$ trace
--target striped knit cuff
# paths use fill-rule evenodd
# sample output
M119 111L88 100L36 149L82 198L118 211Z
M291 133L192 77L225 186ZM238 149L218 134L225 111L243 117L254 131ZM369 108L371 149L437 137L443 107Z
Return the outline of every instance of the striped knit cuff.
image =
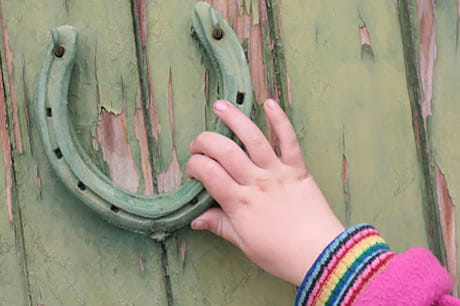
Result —
M370 279L388 264L389 260L396 254L389 251L389 247L380 236L378 232L371 225L365 224L361 224L349 228L343 232L328 245L316 260L308 272L297 293L295 301L295 306L312 305L351 305Z

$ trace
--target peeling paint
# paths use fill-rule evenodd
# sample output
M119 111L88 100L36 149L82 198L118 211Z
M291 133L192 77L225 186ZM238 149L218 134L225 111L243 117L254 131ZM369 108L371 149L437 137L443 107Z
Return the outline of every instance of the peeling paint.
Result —
M174 96L173 85L172 73L170 69L169 75L168 90L168 98L169 118L171 130L171 137L173 145L172 152L172 159L169 164L167 169L159 173L157 177L157 184L159 192L167 192L173 190L177 188L181 185L182 181L183 174L178 160L176 147L175 144L175 124L174 117L173 94Z
M8 213L8 218L11 224L13 221L12 197L13 179L13 166L11 146L11 142L10 137L8 131L7 109L5 95L5 90L3 84L3 72L0 76L0 137L2 149L2 154L4 163L5 175L5 186L6 198L5 200Z
M342 180L343 196L345 208L345 221L347 225L351 225L351 216L352 210L350 193L349 174L349 165L347 157L345 153L346 151L345 140L345 136L343 136L342 144L343 148L342 149L343 153L342 154Z
M374 53L372 47L370 36L367 26L365 24L359 27L360 38L361 50L361 58L363 58L367 55L369 55L374 58Z
M22 67L22 78L24 105L24 113L26 121L26 125L28 142L29 148L33 155L32 148L31 125L30 122L29 103L30 103L28 98L29 94L27 89L26 76L26 68L25 59L23 59Z
M139 108L135 110L134 119L134 124L136 137L138 141L141 152L141 166L143 174L145 187L144 190L144 194L149 195L154 195L154 186L153 182L152 169L149 157L149 149L148 145L147 132L145 126L144 117L144 113L143 108Z
M343 154L342 159L342 180L344 187L348 182L349 173L348 168L348 162L346 157L345 154ZM345 193L345 200L347 201L349 199L348 194L345 190L344 195Z
M420 75L423 88L423 94L420 98L419 102L426 129L426 121L427 117L432 115L431 107L433 90L433 81L434 65L436 58L436 34L434 12L434 5L433 0L417 0L417 11L419 19L419 40Z
M139 266L142 273L144 273L145 270L144 267L143 261L141 256L139 256L138 259Z
M291 84L291 80L288 72L286 72L286 79L287 89L288 101L290 106L292 105L292 101Z
M14 84L13 69L13 55L10 44L9 40L9 36L2 9L1 4L0 5L0 15L2 30L3 41L5 50L5 58L8 78L9 92L11 101L12 115L13 127L14 135L15 147L19 153L23 153L23 145L18 114L18 110L16 96L16 92ZM4 93L5 88L3 88Z
M181 257L181 261L184 266L185 263L186 256L187 250L187 245L186 240L183 240L181 244L180 253Z
M457 13L456 30L456 51L458 51L459 40L460 22L460 0L457 0Z
M209 99L209 72L210 71L206 70L205 75L205 82L204 91L204 95L206 99L207 102Z
M249 66L252 78L252 82L254 93L255 91L256 102L260 104L264 102L270 95L270 90L269 92L267 81L265 77L265 67L263 49L262 50L263 43L262 30L260 24L251 24L250 26L251 28L249 36L248 54Z
M107 162L110 172L110 176L114 183L130 191L135 192L137 191L139 184L138 170L132 156L127 136L127 128L125 114L125 106L123 106L122 114L118 115L112 113L103 108L101 110L99 117L99 122L96 131L97 139L102 151L104 160Z
M269 39L272 50L273 69L276 82L272 85L275 89L275 93L274 98L279 100L280 104L289 115L289 91L286 77L287 75L287 67L282 40L283 36L283 28L280 14L278 10L280 3L276 0L266 0L266 11L268 19L269 29L269 35L263 39Z
M447 267L454 282L453 291L454 296L457 296L458 284L457 269L456 246L456 217L455 206L449 192L447 181L445 175L440 169L439 165L436 165L436 176L437 196L440 213L441 223L446 250L447 262Z
M174 96L173 81L171 67L169 71L168 90L168 109L169 119L171 131L171 137L174 148L175 146L175 128L174 111L174 107L173 103Z
M43 189L41 176L40 175L38 172L38 170L37 168L36 182L39 193L40 194L41 194Z
M135 0L133 3L133 18L135 31L134 32L136 43L139 75L142 91L141 89L143 105L147 108L151 126L147 128L151 130L151 134L156 141L158 141L158 136L160 132L161 128L158 118L158 111L155 99L154 98L152 84L152 76L150 64L147 54L147 41L148 31L147 8L146 10L147 0Z
M444 243L439 209L436 197L435 173L432 167L433 161L431 154L430 141L426 125L426 118L431 112L432 73L435 55L433 13L433 5L431 1L400 0L399 13L406 69L407 84L410 101L410 105L412 116L412 123L419 166L422 172L424 200L423 205L425 217L426 234L430 248L442 263L446 263L446 251ZM423 94L425 86L428 93Z

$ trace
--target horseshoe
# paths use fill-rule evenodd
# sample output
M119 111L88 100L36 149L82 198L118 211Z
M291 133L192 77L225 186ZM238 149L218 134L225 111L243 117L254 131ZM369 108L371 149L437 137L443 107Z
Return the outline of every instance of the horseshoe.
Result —
M107 221L122 228L147 235L158 241L165 239L170 233L184 226L212 205L212 199L199 181L193 179L180 186L176 191L150 196L130 192L114 184L90 159L80 144L71 123L68 107L68 92L77 49L78 34L74 27L66 25L52 31L42 59L42 66L38 76L33 116L39 130L46 156L61 181L73 194ZM210 70L214 72L220 91L219 98L226 99L235 105L247 115L250 113L254 99L249 71L246 58L237 37L226 21L208 3L200 2L196 4L192 18L191 34L198 42L208 61ZM206 128L230 137L232 132L219 120L214 120Z

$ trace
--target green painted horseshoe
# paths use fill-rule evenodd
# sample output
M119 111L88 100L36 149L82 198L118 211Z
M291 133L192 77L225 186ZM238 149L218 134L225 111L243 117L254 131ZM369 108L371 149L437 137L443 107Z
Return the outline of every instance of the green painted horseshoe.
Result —
M38 77L34 110L34 118L40 132L46 155L61 181L83 202L103 217L107 221L125 229L145 234L156 240L163 240L173 231L187 224L210 206L212 199L199 181L191 180L172 192L151 196L147 196L129 192L117 186L94 165L79 143L71 123L68 108L68 91L77 48L77 32L72 26L63 26L53 30L43 55L41 70ZM249 116L254 101L250 76L245 55L234 32L225 20L216 13L215 9L206 3L200 2L196 4L192 18L192 35L199 43L217 79L221 98L228 100ZM219 119L208 124L207 128L230 137L231 132Z

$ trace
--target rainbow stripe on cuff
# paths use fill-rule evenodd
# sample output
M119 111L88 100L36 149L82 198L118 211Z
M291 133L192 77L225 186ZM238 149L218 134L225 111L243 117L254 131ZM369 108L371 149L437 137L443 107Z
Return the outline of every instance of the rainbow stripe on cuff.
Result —
M360 224L349 228L343 232L329 244L317 259L308 272L297 293L295 301L295 306L314 305L351 305L356 298L371 278L387 265L389 261L395 254L389 251L389 247L374 228L368 224Z

